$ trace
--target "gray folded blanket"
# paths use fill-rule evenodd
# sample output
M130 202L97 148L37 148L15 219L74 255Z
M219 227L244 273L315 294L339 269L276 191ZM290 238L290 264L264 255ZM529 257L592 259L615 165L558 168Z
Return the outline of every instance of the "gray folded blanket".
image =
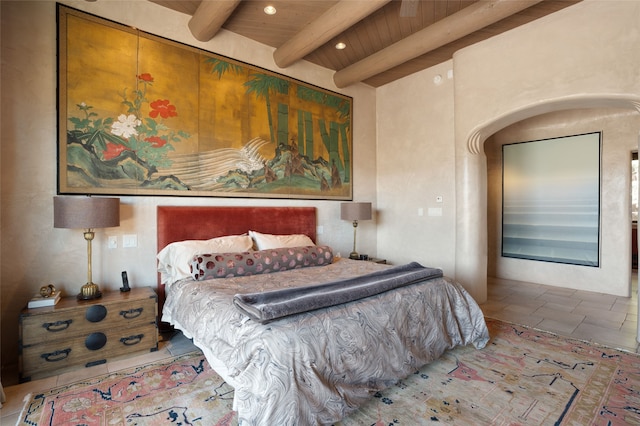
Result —
M358 277L310 286L283 289L259 293L241 294L236 294L233 299L234 305L243 313L253 320L264 323L286 316L349 302L429 279L443 276L442 270L424 267L416 262L387 269Z

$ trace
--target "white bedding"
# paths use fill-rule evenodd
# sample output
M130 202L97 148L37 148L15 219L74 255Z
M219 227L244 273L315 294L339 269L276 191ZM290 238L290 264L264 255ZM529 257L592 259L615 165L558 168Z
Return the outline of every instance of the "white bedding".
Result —
M470 295L458 284L447 278L437 278L353 302L291 316L262 325L249 319L233 306L232 299L235 294L262 291L334 281L372 272L387 266L368 262L337 259L332 265L299 269L269 274L202 281L182 280L167 286L162 320L173 324L202 349L210 364L235 390L234 405L241 425L298 425L331 424L342 419L372 396L375 392L391 385L457 345L474 344L476 348L483 348L489 337L482 312Z

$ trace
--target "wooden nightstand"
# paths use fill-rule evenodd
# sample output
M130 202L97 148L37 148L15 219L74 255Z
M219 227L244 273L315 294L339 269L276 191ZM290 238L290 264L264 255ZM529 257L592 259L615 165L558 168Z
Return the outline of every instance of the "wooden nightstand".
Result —
M157 308L157 296L151 287L132 288L130 292L106 291L101 298L81 302L74 297L64 297L55 306L29 309L25 309L21 312L19 325L20 371L20 382L50 376L81 367L88 367L104 363L113 358L143 351L154 351L158 349Z

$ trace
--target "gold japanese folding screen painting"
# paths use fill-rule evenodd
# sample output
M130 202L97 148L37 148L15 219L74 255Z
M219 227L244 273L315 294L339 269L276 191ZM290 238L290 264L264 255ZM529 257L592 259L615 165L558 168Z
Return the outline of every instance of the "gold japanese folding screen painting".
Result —
M502 256L506 257L595 267L599 266L600 220L600 160L601 132L591 133L503 145L503 199Z
M69 194L168 195L324 199L352 199L352 99L348 97L206 51L168 40L58 4L59 82L58 193Z

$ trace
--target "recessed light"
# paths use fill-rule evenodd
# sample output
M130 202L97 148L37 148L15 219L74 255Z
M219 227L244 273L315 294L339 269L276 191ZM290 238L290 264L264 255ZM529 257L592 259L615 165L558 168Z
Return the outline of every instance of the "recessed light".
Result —
M338 42L335 46L336 49L341 50L345 49L346 48L346 44L343 42Z
M277 11L275 7L271 5L269 5L264 8L264 10L265 14L270 15L272 15L276 14Z

